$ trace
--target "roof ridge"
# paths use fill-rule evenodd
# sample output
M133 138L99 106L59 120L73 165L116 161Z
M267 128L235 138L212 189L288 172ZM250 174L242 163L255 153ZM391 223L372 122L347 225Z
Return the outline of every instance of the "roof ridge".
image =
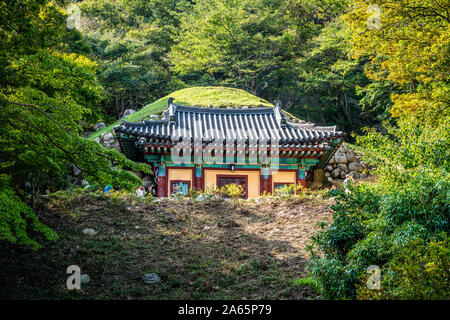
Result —
M130 122L122 120L119 124L120 125L116 126L114 127L127 126L135 127L152 125L159 124L167 124L167 120L161 119L157 120L142 120L138 122Z
M267 112L269 113L274 112L274 107L251 108L227 109L229 108L219 107L207 107L193 106L189 106L174 104L175 107L176 105L176 111L182 110L182 111L186 110L187 111L196 110L200 112L209 113L249 113Z

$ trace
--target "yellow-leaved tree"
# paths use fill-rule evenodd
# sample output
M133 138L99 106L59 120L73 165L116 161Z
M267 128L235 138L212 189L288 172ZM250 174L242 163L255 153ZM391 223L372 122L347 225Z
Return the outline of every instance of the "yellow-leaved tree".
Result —
M392 95L393 106L391 110L392 116L399 117L413 118L423 121L435 123L449 116L450 96L450 87L449 83L450 67L450 0L355 0L352 10L346 15L345 19L353 32L353 53L356 57L365 56L369 58L370 62L367 66L365 72L371 79L392 81L401 91Z

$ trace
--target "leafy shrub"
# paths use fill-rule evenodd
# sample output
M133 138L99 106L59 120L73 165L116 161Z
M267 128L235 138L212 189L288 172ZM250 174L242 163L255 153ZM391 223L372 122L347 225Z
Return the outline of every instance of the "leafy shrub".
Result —
M41 234L48 240L54 241L58 238L57 234L48 227L41 223L30 207L29 207L16 195L14 191L9 185L9 179L4 175L0 175L0 240L5 240L17 244L31 246L34 250L39 248L42 246L36 240L31 238L28 232L33 231Z
M392 136L386 136L373 132L360 139L368 152L366 156L369 162L378 160L378 169L379 181L373 185L364 184L349 186L349 194L338 189L330 191L335 198L333 219L326 229L319 231L313 238L312 254L310 270L313 277L319 282L323 297L337 299L355 298L368 299L444 299L450 295L449 274L449 250L448 241L450 210L450 177L448 173L448 161L435 158L434 146L442 154L442 145L446 144L449 128L440 128L440 134L435 134L430 127L424 126L413 128L410 124L400 123L399 128L389 129ZM370 290L365 286L369 275L365 272L370 265L378 265L382 273L381 290Z
M375 293L362 285L358 286L357 294L358 298L363 299L439 299L447 300L450 299L450 253L449 238L443 233L444 240L440 241L433 240L427 243L422 239L412 242L408 245L400 248L395 256L386 267L386 275L382 281L381 291ZM364 277L361 282L364 283Z
M201 189L194 188L190 188L189 191L189 197L194 200L196 200L198 196L200 196L202 193Z
M353 193L350 195L339 189L331 190L331 195L335 196L337 202L331 207L334 211L333 218L333 223L329 225L328 229L318 234L313 239L320 250L324 250L328 254L332 256L336 255L341 257L345 256L355 243L363 238L365 226L363 222L375 215L376 211L378 197L367 185L357 185L352 187Z
M223 195L230 197L233 201L234 206L236 206L239 201L239 200L244 194L244 189L242 185L232 184L227 184L229 185L222 186L220 189L220 194Z
M341 299L352 298L355 294L355 290L352 285L356 280L354 275L348 271L344 263L340 259L332 258L315 258L311 271L314 278L318 279L318 283L317 287L320 287L322 291L322 297L326 299Z

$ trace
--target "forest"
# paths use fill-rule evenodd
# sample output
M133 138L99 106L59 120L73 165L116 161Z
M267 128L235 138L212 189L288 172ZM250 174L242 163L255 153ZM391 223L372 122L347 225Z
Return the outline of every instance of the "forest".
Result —
M363 160L375 168L376 182L353 184L348 191L340 188L330 190L332 217L312 235L307 270L298 282L324 299L450 299L450 251L448 235L450 227L450 0L80 0L0 0L0 246L3 253L21 250L32 256L64 238L54 225L41 220L42 199L57 191L72 189L65 179L75 165L89 184L101 188L108 185L132 194L142 182L133 172L153 174L147 165L132 161L119 151L105 148L87 135L100 122L110 125L122 118L125 110L132 109L136 111L178 90L194 87L217 87L241 89L274 105L279 102L283 109L298 118L321 125L335 125L347 134L346 141L363 154ZM379 266L383 275L380 290L368 290L366 268L371 265ZM14 297L10 291L1 291L0 298ZM211 297L204 293L189 298Z

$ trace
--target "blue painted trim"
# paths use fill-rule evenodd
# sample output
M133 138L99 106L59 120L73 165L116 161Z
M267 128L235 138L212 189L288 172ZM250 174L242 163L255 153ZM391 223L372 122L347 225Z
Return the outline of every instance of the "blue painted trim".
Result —
M306 179L306 177L305 170L303 169L299 169L298 175L298 179L302 180Z
M159 167L158 176L164 176L166 175L165 171L165 167L166 166L162 165Z

